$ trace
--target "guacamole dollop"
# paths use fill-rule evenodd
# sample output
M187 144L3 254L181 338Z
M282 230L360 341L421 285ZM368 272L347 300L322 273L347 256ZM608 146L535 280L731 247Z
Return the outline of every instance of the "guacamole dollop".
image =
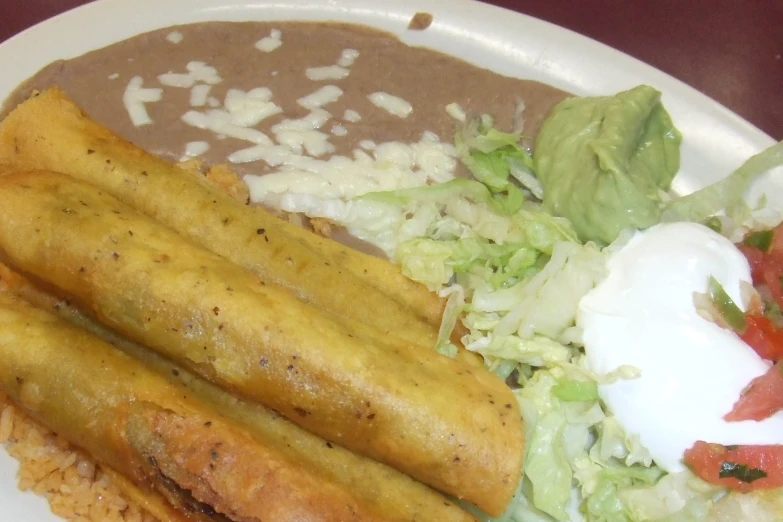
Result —
M661 93L650 86L642 85L612 96L568 98L555 106L545 120L536 138L533 158L535 172L544 189L543 207L547 211L570 220L581 240L609 244L627 227L645 228L658 223L661 217L662 192L667 191L679 168L681 136L661 102Z

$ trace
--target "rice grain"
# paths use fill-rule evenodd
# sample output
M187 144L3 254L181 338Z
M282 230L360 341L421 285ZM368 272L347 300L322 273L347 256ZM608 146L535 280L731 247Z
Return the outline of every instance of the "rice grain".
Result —
M154 522L158 520L133 503L129 502L90 456L31 419L16 407L4 392L0 390L0 443L10 455L20 462L20 466L17 478L20 491L30 490L46 498L53 513L67 520L75 522Z

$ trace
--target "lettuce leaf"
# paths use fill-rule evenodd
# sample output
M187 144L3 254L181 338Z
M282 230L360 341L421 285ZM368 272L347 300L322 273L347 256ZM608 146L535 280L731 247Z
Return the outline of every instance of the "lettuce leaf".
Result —
M567 329L574 325L579 300L604 277L606 269L604 255L595 245L583 245L562 241L554 245L552 257L542 270L530 279L518 285L518 300L512 309L501 319L494 333L500 335L515 333L523 338L529 338L536 334L544 335L554 339L559 339Z
M724 209L731 207L740 201L752 181L758 176L775 167L783 165L783 141L782 141L753 156L727 177L696 192L673 200L666 204L663 219L667 221L685 221L702 222Z
M551 391L557 380L550 371L542 370L535 373L533 377L522 389L517 391L517 397L525 420L526 442L527 447L524 468L525 475L531 484L531 496L534 506L558 520L568 520L567 507L571 500L572 471L563 441L563 433L568 423L565 413Z
M448 297L444 310L435 349L440 353L453 358L457 355L458 348L450 342L450 337L452 332L456 326L460 316L466 307L465 302L465 293L463 288L459 284L454 284L440 293L441 297Z
M426 225L420 225L418 221L419 212L414 212L409 221L417 221L412 226L420 236L403 242L397 248L393 256L401 266L405 275L428 286L431 290L436 290L449 283L454 275L471 274L472 288L486 285L494 289L507 288L533 275L542 268L542 259L551 254L558 242L570 242L576 239L568 224L532 208L523 210L510 217L500 215L483 206L464 200L457 199L449 202L435 215L428 215ZM401 237L411 237L412 232L399 233Z
M455 144L458 158L477 180L485 185L493 192L502 192L508 190L510 183L510 177L513 163L517 171L521 170L525 165L527 169L532 169L533 162L529 154L519 144L521 134L507 133L502 132L494 128L494 120L488 113L470 120L455 136Z
M592 243L581 244L570 221L541 212L541 204L525 198L519 184L540 199L542 192L528 155L518 145L519 136L494 130L491 119L483 117L466 126L456 140L458 156L476 179L459 179L435 185L369 194L353 199L367 208L397 208L397 248L392 252L405 274L448 297L436 350L452 357L456 350L449 337L460 315L471 333L462 339L467 349L482 355L486 367L503 380L514 380L523 386L515 391L525 423L527 449L523 482L503 516L494 519L466 506L480 521L508 522L585 520L589 522L642 522L651 521L690 522L702 519L721 492L697 479L668 475L656 466L637 436L627 435L614 417L603 412L597 391L600 381L635 377L635 368L623 368L603 377L586 370L574 318L580 298L604 277L606 257L623 243L626 231L620 231L620 239L603 250ZM722 191L737 189L736 181L727 188L707 190L692 208L675 203L661 203L699 215L712 198L723 198ZM769 169L769 158L762 163L751 164L752 170ZM738 181L755 175L742 171Z
M562 379L553 387L552 392L556 397L562 401L596 401L599 399L597 383L593 381L587 381L568 379Z
M431 202L445 204L456 199L465 199L477 203L482 203L499 214L505 216L512 215L520 210L524 201L524 196L520 189L512 185L507 187L505 195L498 194L491 192L485 184L475 180L463 178L432 185L400 189L388 191L372 192L356 197L352 201L376 201L398 205L404 205L414 202L422 203Z
M589 522L633 522L634 520L628 507L619 494L621 490L642 485L654 484L663 472L657 468L613 466L599 472L598 485L594 492L586 498L585 504L586 518Z
M483 275L495 287L506 286L508 281L521 279L535 263L541 253L535 249L516 243L497 244L485 239L473 238L440 241L427 238L420 238L403 243L398 249L397 256L404 274L412 279L424 283L431 289L436 289L449 282L454 273L470 272Z
M400 263L403 274L416 281L423 283L431 290L437 289L447 284L451 279L454 273L453 264L449 262L452 254L452 248L448 243L436 241L424 238L420 238L401 244L397 251L397 257Z
M559 362L568 362L573 355L573 350L544 336L535 336L531 339L523 339L517 336L511 336L489 335L467 345L466 348L481 354L486 359L499 358L536 367L547 367Z

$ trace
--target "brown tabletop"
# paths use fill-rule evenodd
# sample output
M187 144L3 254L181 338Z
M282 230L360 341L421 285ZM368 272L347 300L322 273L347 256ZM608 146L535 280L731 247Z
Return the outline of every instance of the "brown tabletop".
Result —
M487 0L493 4L522 12L573 30L621 50L682 80L723 104L778 140L783 138L783 0L715 0L699 2L695 0L657 0L653 2L616 0ZM88 2L84 0L0 0L0 42L36 23L61 12Z

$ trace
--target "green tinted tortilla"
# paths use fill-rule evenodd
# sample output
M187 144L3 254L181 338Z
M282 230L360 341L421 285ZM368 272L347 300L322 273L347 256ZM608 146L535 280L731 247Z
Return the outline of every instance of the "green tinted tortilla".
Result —
M543 209L569 219L582 240L609 244L625 227L646 228L659 222L661 215L661 191L667 191L679 167L679 151L681 137L661 102L661 93L650 86L643 85L608 97L577 97L566 99L554 107L542 126L536 139L534 156L535 170L544 188Z

